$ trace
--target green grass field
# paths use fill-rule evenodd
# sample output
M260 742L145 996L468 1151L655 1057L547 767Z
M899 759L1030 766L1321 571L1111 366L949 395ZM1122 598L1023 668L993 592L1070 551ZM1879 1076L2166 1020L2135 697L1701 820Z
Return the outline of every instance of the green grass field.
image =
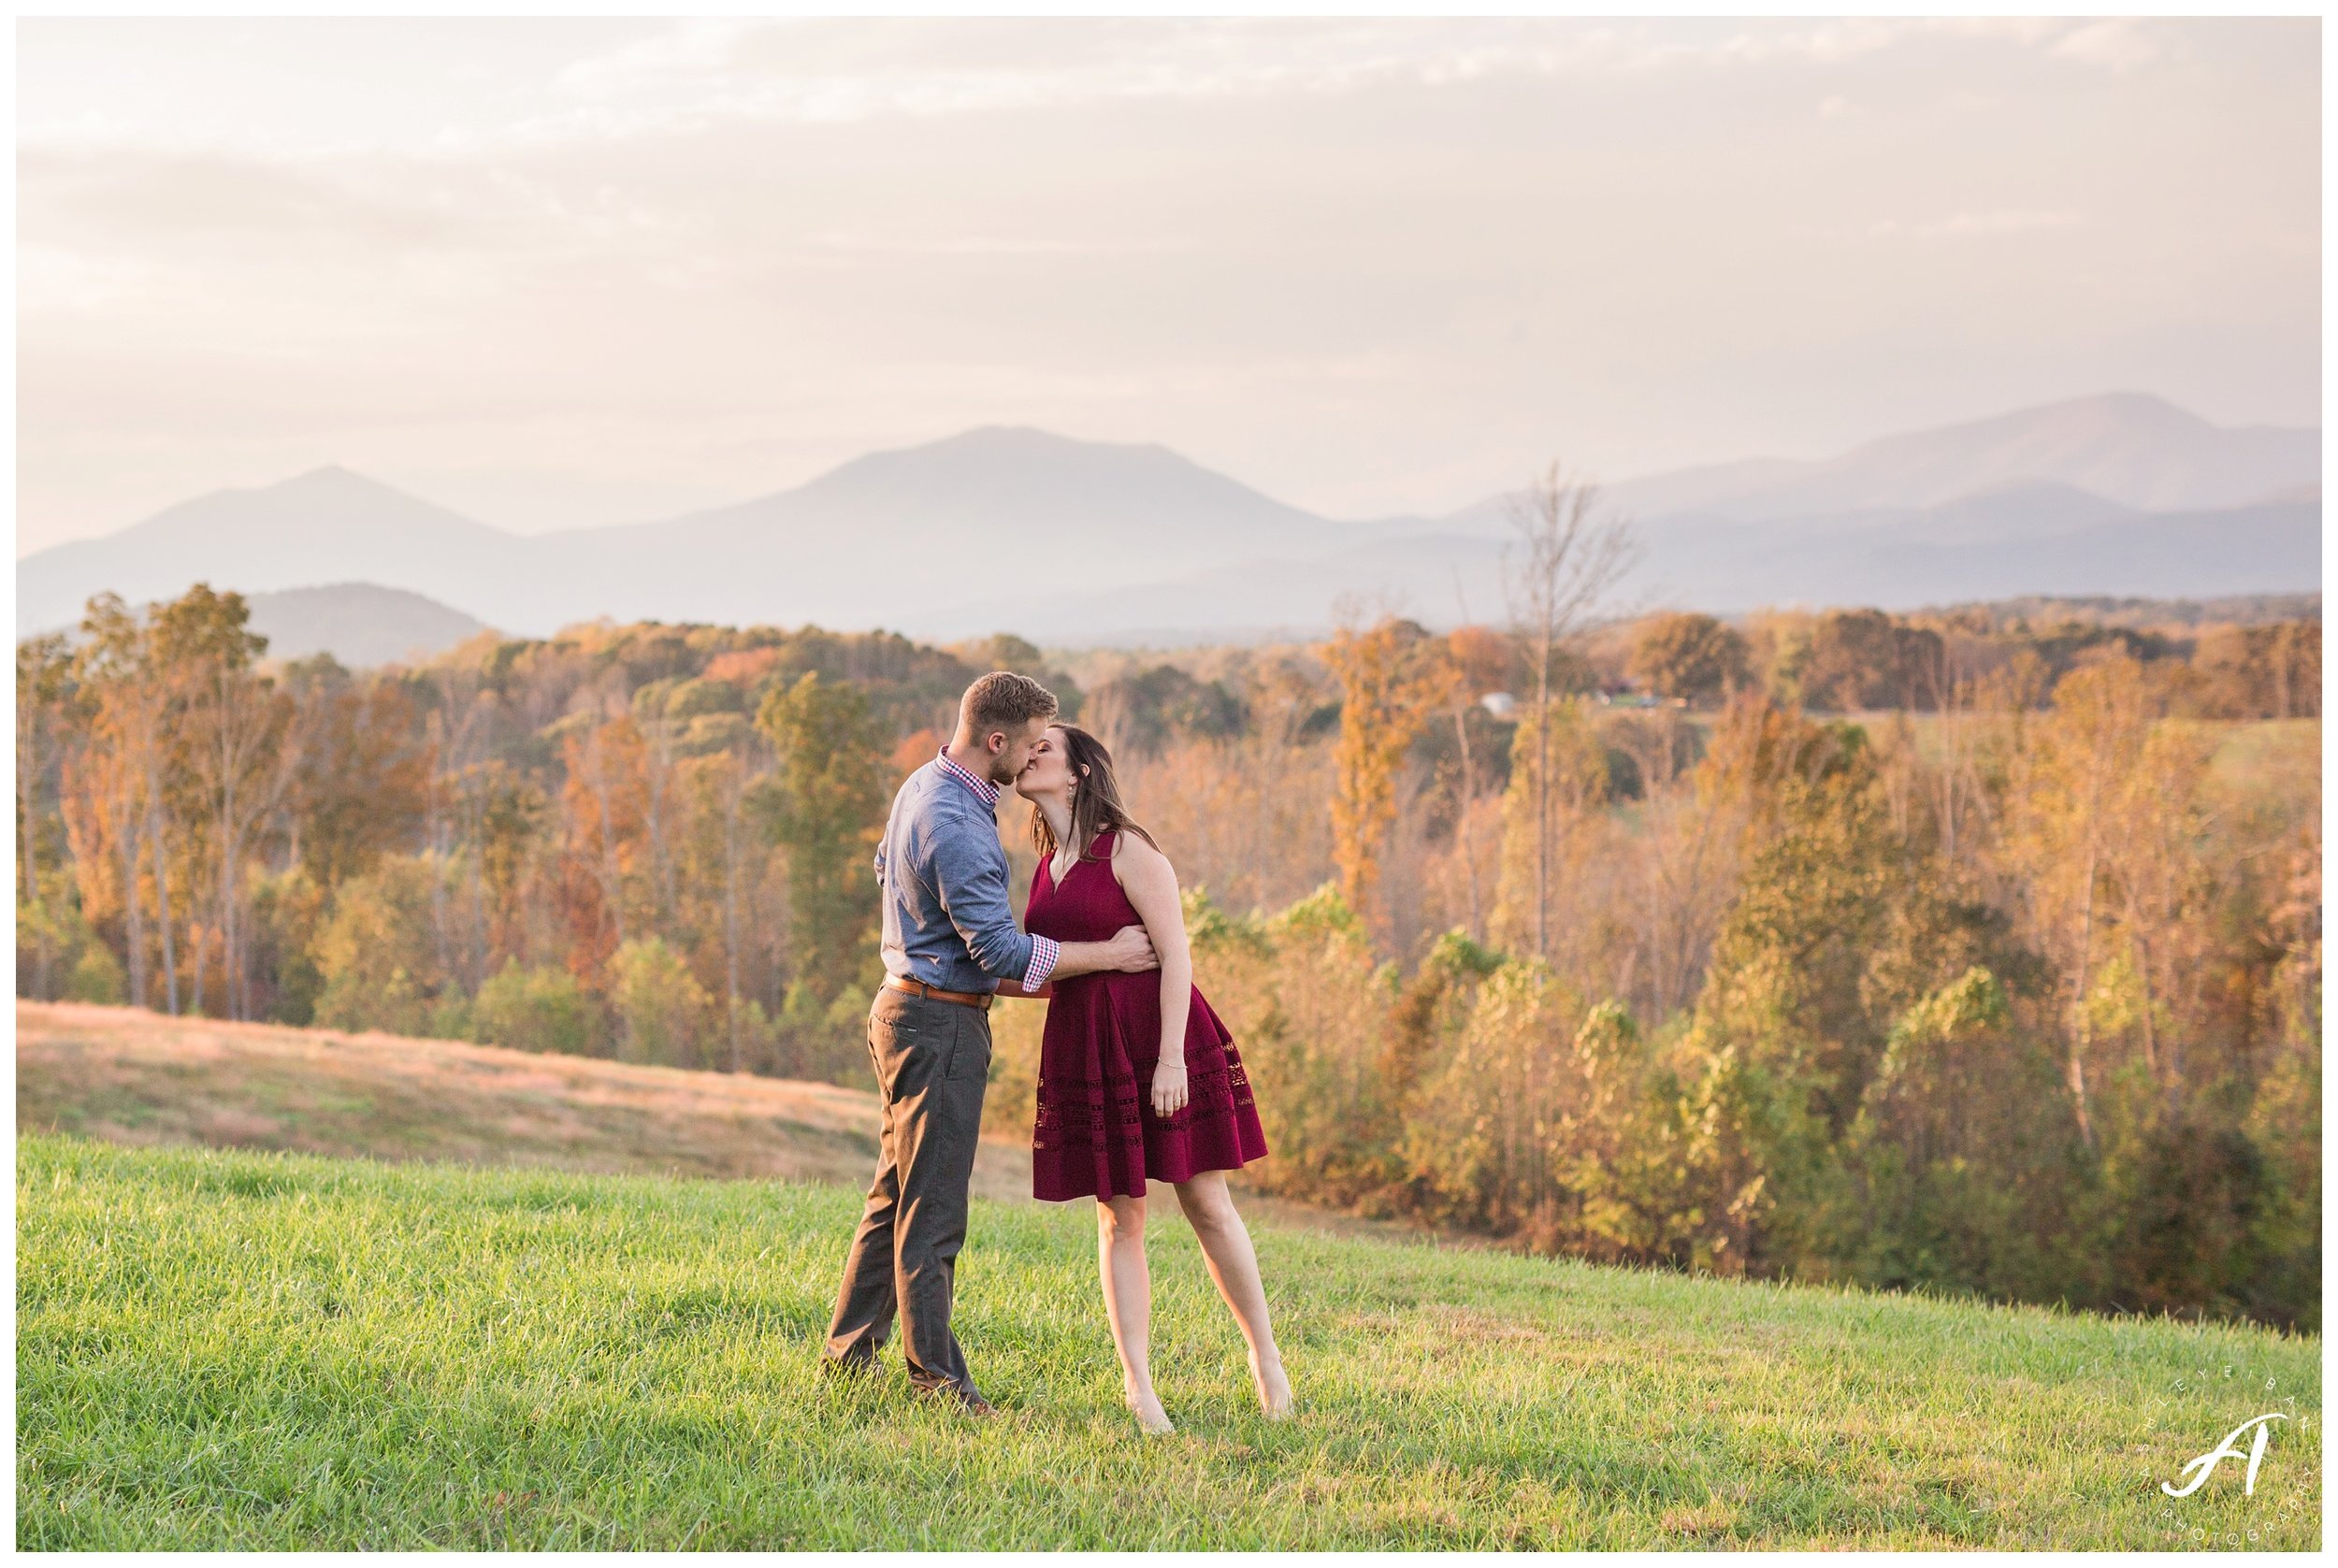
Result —
M858 1194L839 1186L674 1179L197 1149L129 1148L36 1133L18 1152L18 1546L22 1548L719 1547L2243 1546L2309 1549L2319 1544L2319 1342L2269 1332L1692 1278L1262 1226L1258 1243L1301 1413L1288 1425L1257 1417L1235 1335L1180 1221L1154 1225L1157 1380L1180 1432L1146 1440L1120 1408L1085 1208L979 1201L959 1278L958 1331L1000 1417L981 1424L914 1403L890 1348L883 1380L836 1386L814 1363ZM2232 1462L2180 1502L2158 1488L2237 1423L2283 1410L2252 1497Z

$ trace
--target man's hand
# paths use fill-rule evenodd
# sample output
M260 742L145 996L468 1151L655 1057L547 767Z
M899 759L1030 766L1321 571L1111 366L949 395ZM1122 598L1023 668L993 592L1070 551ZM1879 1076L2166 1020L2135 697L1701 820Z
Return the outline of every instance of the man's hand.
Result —
M1122 928L1105 942L1063 942L1051 978L1059 979L1101 972L1140 972L1159 970L1162 964L1144 924L1133 924Z
M1141 972L1160 969L1160 960L1145 926L1136 924L1122 927L1104 945L1111 959L1110 967L1124 972Z

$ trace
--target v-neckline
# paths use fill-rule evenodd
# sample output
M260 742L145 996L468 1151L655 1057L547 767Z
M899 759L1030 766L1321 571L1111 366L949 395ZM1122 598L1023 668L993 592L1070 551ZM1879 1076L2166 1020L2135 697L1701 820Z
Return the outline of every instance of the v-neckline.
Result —
M1051 885L1057 888L1063 886L1069 876L1088 858L1087 850L1092 849L1095 839L1101 839L1108 828L1096 834L1088 846L1074 856L1069 867L1061 875L1056 872L1054 856L1050 856L1048 866Z

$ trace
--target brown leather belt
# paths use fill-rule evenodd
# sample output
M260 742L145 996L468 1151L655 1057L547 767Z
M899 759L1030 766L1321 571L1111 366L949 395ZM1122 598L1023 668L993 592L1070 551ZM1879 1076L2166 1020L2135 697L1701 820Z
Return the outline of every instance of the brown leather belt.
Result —
M911 995L989 1010L994 1000L993 993L971 993L945 990L909 977L888 975L885 983L887 987Z

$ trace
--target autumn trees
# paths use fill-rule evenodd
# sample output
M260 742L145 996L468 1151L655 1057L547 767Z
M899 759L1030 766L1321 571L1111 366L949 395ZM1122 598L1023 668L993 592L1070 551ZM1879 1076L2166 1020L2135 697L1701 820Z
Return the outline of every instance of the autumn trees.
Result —
M867 990L877 979L863 972L874 951L878 893L870 867L892 793L884 760L888 750L859 690L808 671L791 685L772 688L757 717L780 757L777 772L761 799L773 833L788 852L789 889L800 982L823 1007L856 981Z
M244 1017L456 1035L743 1070L827 1070L853 1032L830 1015L865 1003L874 936L866 838L891 793L892 724L943 718L972 672L959 661L896 638L711 628L587 628L550 641L484 640L419 669L350 672L326 657L270 666L237 597L202 588L139 614L111 597L94 600L77 637L28 640L19 651L19 935L25 991Z
M1574 639L1379 618L1319 643L1092 662L1094 697L1123 738L1123 789L1180 867L1202 981L1243 1041L1284 1189L1606 1259L2312 1323L2319 1287L2320 844L2317 631L2201 632L2196 647L2152 633L1844 613L1614 626ZM758 628L584 626L545 640L486 639L413 669L268 663L233 595L200 593L144 614L98 599L77 635L19 646L18 974L24 994L414 1032L705 1068L854 1077L875 963L872 839L901 776L929 759L978 662L1041 656L1004 642L935 651L897 638ZM1864 646L1901 658L1890 712L1836 715L1876 696L1837 668ZM1635 706L1613 684L1643 645L1637 679L1690 705ZM1001 823L1019 879L1032 866L1012 798Z
M248 612L239 596L199 589L141 623L110 595L93 600L73 654L52 640L20 654L20 699L33 702L33 719L20 715L20 775L36 787L22 799L28 867L37 878L47 822L37 787L51 761L57 770L56 821L72 851L79 920L126 957L127 998L146 1003L157 966L165 1008L203 1007L215 971L214 1006L228 1016L252 1016L244 870L253 834L283 797L296 750L286 745L287 698L251 669L260 642L244 629ZM36 750L45 728L54 741L49 757ZM95 970L86 989L112 989ZM35 909L48 929L45 901ZM46 899L37 880L26 890Z
M2196 703L2204 715L2222 718L2267 717L2279 719L2317 716L2321 706L2321 628L2318 621L2289 621L2261 626L2234 626L2216 628L2201 638L2192 667L2198 678Z
M1752 681L1745 637L1713 616L1689 611L1651 616L1637 632L1629 660L1630 673L1656 694L1702 705L1725 698Z
M290 703L272 679L254 675L252 666L266 641L246 629L248 611L239 595L217 596L199 583L180 599L157 607L148 629L157 665L167 673L173 734L188 800L192 837L212 895L208 920L192 928L191 977L195 1006L202 1007L207 962L215 950L225 1014L235 1019L251 1015L251 976L244 945L242 882L251 838L276 809L291 781L301 740L288 726Z
M16 739L18 768L18 901L21 933L32 938L31 994L41 999L54 996L59 940L53 922L60 891L49 868L59 857L50 855L45 826L52 819L42 802L54 789L56 740L72 683L72 668L65 638L54 634L20 642L16 661Z
M1887 698L1919 710L1859 723L1811 716L1746 681L1714 716L1609 710L1564 689L1505 726L1507 833L1486 946L1463 928L1412 937L1386 905L1389 870L1451 760L1458 642L1395 620L1344 630L1321 654L1342 701L1332 791L1337 875L1294 924L1263 913L1203 947L1204 984L1252 986L1258 1073L1341 1106L1342 1135L1302 1116L1282 1127L1282 1188L1488 1228L1539 1246L1675 1266L2313 1323L2318 1124L2305 1086L2318 1070L2318 785L2308 736L2203 722L2196 671L2105 638L2069 653L1951 645L1948 633L1847 615L1819 619L1816 672L1844 707L1879 697L1828 676L1863 640L1889 656ZM1294 1033L1294 991L1321 985L1324 931L1364 932L1393 963L1335 983L1361 1017L1321 1011ZM1710 647L1712 626L1677 625L1654 647Z
M1444 645L1414 623L1389 617L1365 631L1343 626L1322 654L1338 683L1341 701L1335 791L1331 804L1335 859L1344 894L1354 909L1372 910L1378 899L1381 847L1396 818L1399 765L1420 732L1458 686L1458 672Z

